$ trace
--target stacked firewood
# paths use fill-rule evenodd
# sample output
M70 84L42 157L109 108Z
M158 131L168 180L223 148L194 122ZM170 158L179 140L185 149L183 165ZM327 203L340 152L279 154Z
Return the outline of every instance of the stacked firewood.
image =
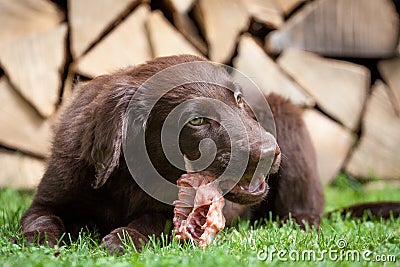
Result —
M114 71L129 65L139 64L158 56L188 53L206 57L213 61L230 65L247 75L266 93L274 92L285 96L304 108L304 119L316 148L320 176L324 183L330 182L340 171L361 179L380 178L391 179L400 177L400 91L399 0L368 1L364 0L151 0L76 0L60 1L40 0L0 0L0 186L31 188L37 184L44 170L51 146L53 127L61 110L71 97L74 83L91 79L96 76Z

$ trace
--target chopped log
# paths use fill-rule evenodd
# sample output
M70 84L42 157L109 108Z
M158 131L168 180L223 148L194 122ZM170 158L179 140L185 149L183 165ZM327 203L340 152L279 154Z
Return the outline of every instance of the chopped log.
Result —
M76 58L82 55L99 37L102 34L110 28L114 23L117 20L131 8L138 4L139 0L120 0L116 1L112 0L87 0L83 1L79 0L69 0L68 2L69 12L68 12L71 31L71 49L72 55Z
M7 80L4 77L0 79L0 105L1 109L0 116L0 143L8 147L27 152L43 157L47 157L50 153L50 149L52 133L49 123L41 118L37 113L11 86Z
M54 27L64 19L63 13L58 9L56 5L49 1L43 0L0 0L0 23L1 27L0 36L0 42L2 42L50 29Z
M150 41L153 52L153 57L165 56L179 54L192 54L194 55L203 56L197 49L193 47L189 41L184 38L168 21L163 15L161 11L153 11L149 17L146 24L149 34Z
M277 4L275 0L242 0L244 6L249 13L256 21L261 22L271 29L277 29L281 27L284 22L282 12L279 5Z
M359 143L352 155L346 167L346 171L355 177L366 178L376 177L383 178L400 178L400 155L399 151L400 145L400 119L396 114L389 97L389 89L383 82L378 80L373 87L372 94L368 100L362 124L362 135Z
M229 62L234 52L237 39L241 31L245 30L248 26L249 22L249 16L243 5L241 0L201 0L195 7L195 14L201 24L204 28L206 39L209 46L209 58L213 61L224 63Z
M307 106L313 106L314 102L313 98L303 91L298 85L293 82L283 73L279 67L268 55L264 53L263 49L257 44L253 38L246 34L241 37L238 49L238 56L233 59L233 66L248 76L255 82L266 95L273 92L288 98L292 100L294 103Z
M188 14L175 12L173 16L174 23L176 27L183 35L190 42L203 54L205 55L208 53L208 49L207 45L203 39L200 36L199 32L194 23L188 16Z
M11 82L18 90L38 111L42 116L47 117L51 116L54 112L58 101L61 82L60 73L64 66L65 60L65 47L67 28L66 23L43 32L1 43L0 46L0 61Z
M378 67L379 71L383 78L389 86L390 89L394 97L392 98L393 104L395 108L397 113L400 114L400 60L400 56L395 58L381 61L378 63Z
M282 12L286 15L293 11L296 8L302 3L306 1L307 0L275 0L279 6Z
M71 98L73 92L74 80L75 74L73 70L73 67L70 67L66 78L64 82L63 92L62 93L61 105L63 105L63 106L68 103Z
M318 111L312 110L308 110L304 111L303 118L309 131L312 142L313 142L317 157L317 163L318 171L321 181L325 184L331 183L341 169L346 158L353 145L355 144L355 136L347 129L331 120Z
M0 150L0 187L8 187L20 189L32 189L36 187L39 183L45 170L45 165L44 161L28 156L22 154L17 152L11 152Z
M400 180L385 180L379 179L381 180L375 180L369 181L364 185L363 186L363 192L365 189L365 193L368 194L368 191L385 190L386 190L389 188L400 188Z
M164 0L172 14L173 23L180 33L194 46L203 54L206 55L208 51L207 45L200 35L198 30L195 24L189 16L188 14L193 7L195 0Z
M142 63L151 58L151 50L149 45L145 28L145 22L150 12L148 5L141 5L115 29L110 33L98 44L86 54L78 60L77 69L80 73L89 77L93 77L103 74L107 74L111 72L127 66Z
M187 14L190 10L196 1L197 0L166 0L167 4L174 9L175 12L182 14Z
M346 57L364 57L368 58L392 56L395 53L398 40L399 28L399 18L392 0L371 1L357 0L322 0L311 2L289 19L287 23L280 29L271 33L266 39L266 46L267 50L273 53L278 53L288 48L296 48L318 53L322 55Z
M358 65L348 62L322 58L312 53L290 49L285 51L278 60L278 64L290 75L309 93L314 97L321 109L342 123L351 130L355 130L359 125L362 110L366 99L369 86L370 77L369 70L363 66Z

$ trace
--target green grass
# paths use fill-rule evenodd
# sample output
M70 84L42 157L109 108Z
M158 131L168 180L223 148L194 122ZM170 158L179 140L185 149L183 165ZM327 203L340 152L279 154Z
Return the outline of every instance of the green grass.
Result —
M190 243L180 244L174 241L170 243L166 237L151 240L141 253L136 252L132 246L126 243L126 253L121 256L110 255L98 246L98 240L84 233L72 244L53 249L44 246L40 247L21 244L13 244L10 240L14 238L19 238L20 230L18 223L21 214L30 204L32 197L32 192L24 192L8 189L0 189L0 266L123 266L221 266L225 267L242 266L285 266L289 265L312 266L348 266L370 265L383 266L383 262L370 262L363 259L363 254L373 261L378 256L394 256L397 262L386 262L386 266L397 266L400 261L400 218L394 218L387 220L380 220L368 221L364 219L356 220L347 218L343 219L335 213L331 218L323 218L320 233L313 229L306 231L300 230L295 224L288 223L280 228L276 222L268 220L252 225L247 221L240 222L238 226L225 229L217 238L214 243L205 250L199 249ZM381 190L372 190L366 191L362 186L340 179L336 186L326 188L327 211L343 206L360 202L380 200L400 200L400 189L388 188ZM326 254L323 261L311 261L313 255L320 258L324 250ZM341 255L343 259L334 259ZM357 255L361 257L357 262ZM302 261L302 252L304 256Z

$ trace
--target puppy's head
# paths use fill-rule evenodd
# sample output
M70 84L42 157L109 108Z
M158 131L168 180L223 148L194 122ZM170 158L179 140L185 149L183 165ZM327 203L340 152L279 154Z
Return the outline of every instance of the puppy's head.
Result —
M259 123L256 118L266 117L268 112L248 104L246 93L242 94L242 88L234 83L228 72L223 68L197 57L188 55L159 58L139 66L121 71L109 76L93 80L84 89L99 94L88 109L94 117L86 128L82 139L83 147L82 156L96 167L96 179L93 184L94 188L101 187L116 169L122 158L123 139L125 140L124 155L133 177L142 179L156 190L163 190L153 178L158 174L173 183L186 171L203 171L219 179L221 188L226 192L225 197L232 201L243 204L255 204L261 201L267 193L266 176L278 170L280 161L280 150L272 133L272 125ZM130 151L128 156L126 149Z
M154 93L159 93L160 84L169 83L170 87L155 103L150 112L146 122L145 136L147 153L154 166L163 177L175 183L185 169L190 172L203 171L217 178L221 177L219 184L225 194L226 198L234 202L249 205L259 203L267 193L266 175L278 171L280 160L280 150L273 135L266 128L273 125L260 125L256 118L257 113L268 112L263 110L252 109L242 92L242 88L234 82L229 74L223 67L203 62L195 62L199 58L192 58L193 64L183 64L179 67L171 69L171 73L166 73L145 87L142 97L149 97L154 99Z

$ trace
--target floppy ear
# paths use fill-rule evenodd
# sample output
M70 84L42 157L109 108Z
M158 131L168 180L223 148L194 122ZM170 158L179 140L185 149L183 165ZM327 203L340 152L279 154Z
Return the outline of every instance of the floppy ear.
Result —
M135 87L132 84L112 81L108 80L104 83L94 80L85 86L84 90L94 90L97 94L86 110L88 114L87 120L89 122L83 133L82 140L82 148L81 157L95 167L95 179L92 183L92 187L97 189L104 185L112 173L119 164L125 127L127 120L126 114L130 99L135 91Z

